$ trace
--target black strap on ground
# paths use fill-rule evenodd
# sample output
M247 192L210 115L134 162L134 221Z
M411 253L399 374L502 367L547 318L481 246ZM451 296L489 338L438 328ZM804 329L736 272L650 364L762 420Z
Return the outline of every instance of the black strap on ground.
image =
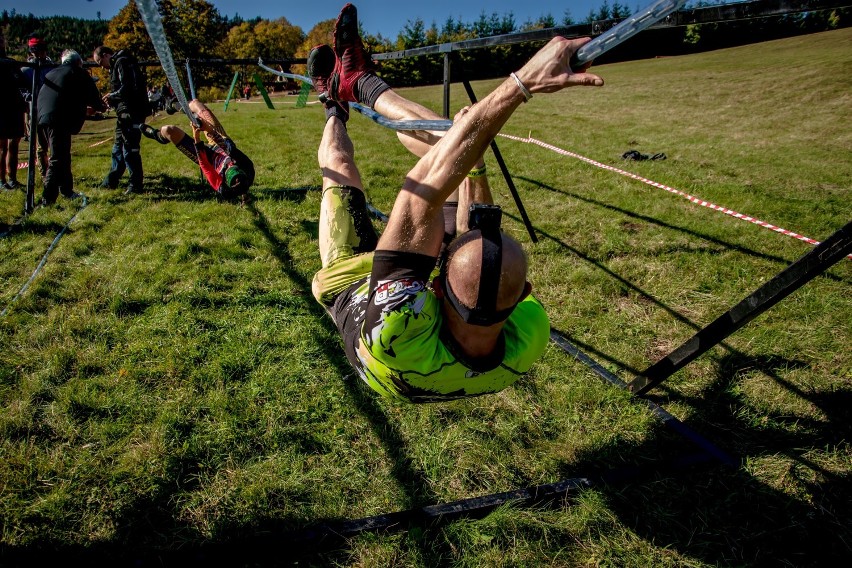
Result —
M682 422L654 402L646 399L637 399L642 401L663 423L667 427L696 445L707 455L730 467L736 468L740 466L740 461L715 445ZM583 364L605 381L626 391L628 385L570 342L562 333L555 329L551 329L550 337L553 342L568 354Z
M628 385L628 389L637 396L644 394L683 367L719 343L762 313L845 257L852 249L852 222L850 222L724 314L708 325L667 356L652 365Z
M659 464L666 475L676 472L687 472L710 461L706 454L688 454L671 459L643 466L631 466L605 471L590 477L580 477L499 493L351 520L331 520L315 524L300 530L288 531L269 530L255 536L235 542L217 543L184 548L176 551L165 551L155 555L158 560L168 561L167 565L195 565L205 561L214 560L228 565L244 564L248 558L253 562L262 562L265 558L279 562L283 556L289 560L301 554L307 554L319 550L329 550L362 533L386 533L407 530L412 527L432 528L462 518L475 519L484 517L498 507L510 505L516 507L545 506L549 503L563 503L577 498L585 490L607 486L617 487L646 478L652 478L660 472ZM138 565L161 565L140 557Z
M656 465L663 465L666 476L676 472L686 473L711 461L705 454L688 454L652 464L622 467L586 477L572 478L552 483L478 497L351 520L329 520L296 530L279 529L273 525L256 530L253 535L177 548L130 552L118 545L91 546L52 549L48 546L0 546L0 557L10 565L67 564L70 559L85 564L100 566L130 565L135 566L229 566L250 564L277 565L284 559L289 563L299 558L346 545L347 540L365 532L380 533L398 532L417 526L429 529L460 518L481 519L498 507L510 505L517 507L569 502L589 488L618 487L657 475L661 470Z
M509 189L518 208L521 217L533 243L537 243L538 239L532 226L516 188L496 143L496 141L492 140L490 146L494 154ZM471 102L475 104L477 100L476 96L468 80L464 80L463 84Z

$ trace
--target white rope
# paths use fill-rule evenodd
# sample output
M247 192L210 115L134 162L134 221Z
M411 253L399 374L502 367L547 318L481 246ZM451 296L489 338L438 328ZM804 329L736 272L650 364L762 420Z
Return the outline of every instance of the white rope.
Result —
M88 200L86 196L82 194L82 203L80 207L69 220L56 236L50 245L32 274L20 290L0 313L0 319L6 316L14 303L25 293L41 271L45 265L50 254L69 227L72 222L76 219L78 215L88 204Z
M302 75L294 74L276 70L267 66L263 63L262 58L258 58L258 66L267 71L281 77L286 78L296 79L313 86L313 81L308 77Z

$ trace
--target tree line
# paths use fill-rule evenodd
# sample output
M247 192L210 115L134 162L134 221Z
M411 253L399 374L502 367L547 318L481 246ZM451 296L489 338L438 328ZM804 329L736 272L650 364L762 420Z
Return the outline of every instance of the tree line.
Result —
M158 0L163 22L175 59L246 58L283 59L305 57L312 46L330 42L335 19L321 21L306 33L283 17L272 20L222 16L207 0ZM646 31L604 55L598 62L604 62L702 51L848 26L852 9L837 9L723 23L705 24ZM133 0L129 1L112 20L88 20L58 16L40 18L3 11L0 15L0 28L5 36L9 55L23 59L26 55L26 39L32 33L38 33L47 43L54 58L65 48L77 49L86 58L97 45L105 44L117 49L129 49L141 60L157 58ZM420 18L409 20L394 39L360 30L368 51L380 53L578 23L567 9L558 19L549 13L518 25L512 12L502 14L482 12L476 20L469 21L448 17L439 27L435 20L428 25ZM520 66L540 46L532 44L518 44L458 52L453 64L470 80L504 75ZM443 76L442 57L426 56L382 62L378 71L391 85L404 86L441 83ZM228 85L233 68L200 67L192 70L196 86L221 91ZM583 22L625 18L632 13L625 3L605 1L587 14ZM148 73L154 83L164 81L161 70L152 67ZM696 7L715 4L701 0L691 6ZM304 72L304 68L293 68L293 72ZM242 70L254 73L256 67Z
M95 47L101 44L108 30L109 22L104 20L87 20L63 16L56 16L37 18L31 14L21 15L4 10L0 14L0 29L5 37L7 53L11 57L22 60L27 58L27 41L30 34L36 33L51 46L65 46L76 49L82 54L91 54ZM50 54L55 58L58 54Z

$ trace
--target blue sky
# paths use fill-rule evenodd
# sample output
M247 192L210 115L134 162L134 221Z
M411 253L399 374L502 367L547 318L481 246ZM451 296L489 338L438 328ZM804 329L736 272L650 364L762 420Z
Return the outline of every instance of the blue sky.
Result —
M549 13L560 23L565 10L569 9L575 21L582 21L590 10L600 6L604 0L450 0L401 0L387 1L365 0L354 4L358 7L360 18L366 31L394 39L406 22L420 17L428 27L434 20L439 29L449 16L468 22L475 20L483 10L489 15L494 12L501 16L513 12L517 26ZM335 17L347 0L296 0L288 2L277 0L212 0L221 14L231 16L238 14L244 18L260 17L271 19L283 16L307 33L317 22ZM0 10L13 10L22 14L32 13L36 16L63 15L91 19L97 18L97 12L104 19L110 19L126 4L126 0L0 0ZM621 1L633 10L640 4L648 4L650 0Z

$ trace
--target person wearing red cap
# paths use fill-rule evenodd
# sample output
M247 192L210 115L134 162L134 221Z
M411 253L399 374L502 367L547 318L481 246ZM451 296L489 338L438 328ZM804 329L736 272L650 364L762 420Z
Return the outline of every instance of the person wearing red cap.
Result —
M35 75L36 92L40 89L48 72L52 69L52 61L47 54L47 44L36 34L31 34L28 39L28 50L30 54L26 61L33 65L21 68L23 76L23 86L22 93L27 103L31 101L34 95L33 90L33 79ZM30 144L37 143L37 158L40 172L42 176L46 175L48 160L48 142L32 123L33 117L29 117L29 104L27 104L26 117L27 134Z

